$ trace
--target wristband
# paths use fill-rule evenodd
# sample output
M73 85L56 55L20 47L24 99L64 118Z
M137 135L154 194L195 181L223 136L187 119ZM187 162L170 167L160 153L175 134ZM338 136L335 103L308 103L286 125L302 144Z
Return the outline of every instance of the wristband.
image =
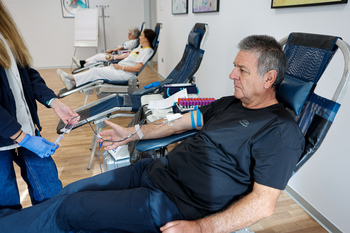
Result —
M194 129L195 131L196 127L196 126L194 118L194 111L197 111L197 127L201 127L202 126L201 119L201 113L197 106L196 106L192 112L191 110L191 117L192 129Z
M191 111L191 117L192 129L196 130L194 129L196 129L194 118L193 112L195 111Z
M12 140L15 141L20 137L23 132L23 130L20 130L22 131L18 134L20 135L16 135L18 136L14 139Z
M122 66L122 71L124 71L124 66Z
M50 107L52 102L53 102L54 99L57 99L55 98L53 98L51 99L50 100L46 102L49 107Z
M201 127L202 126L201 119L201 113L197 106L196 105L195 110L197 110L197 127Z

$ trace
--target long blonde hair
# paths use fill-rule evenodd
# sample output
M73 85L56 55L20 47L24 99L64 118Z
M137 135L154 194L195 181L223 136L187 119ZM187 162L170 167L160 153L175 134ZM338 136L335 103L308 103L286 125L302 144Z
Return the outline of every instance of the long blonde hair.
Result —
M32 65L32 58L17 28L15 23L10 14L1 0L0 1L0 32L7 42L16 61L21 67L28 66ZM10 57L2 40L0 40L0 66L6 69L11 67L11 63Z

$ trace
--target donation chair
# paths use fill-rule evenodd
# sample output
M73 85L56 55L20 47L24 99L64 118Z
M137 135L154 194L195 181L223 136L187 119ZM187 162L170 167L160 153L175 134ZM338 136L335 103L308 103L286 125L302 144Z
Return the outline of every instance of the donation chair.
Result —
M167 84L178 83L184 83L186 79L190 83L195 81L194 75L197 71L200 65L203 58L204 53L204 49L209 33L209 28L207 24L201 23L196 23L190 32L188 38L188 42L185 47L181 60L168 76L168 77L155 85L151 85L151 87L145 88L140 89L134 92L133 91L133 95L142 95L156 91L163 87L163 85Z
M181 60L165 80L163 80L159 86L146 89L140 89L132 94L113 94L77 109L74 110L82 116L78 124L72 129L74 129L92 121L96 123L96 133L100 132L105 126L102 119L111 119L117 117L132 117L137 110L141 107L141 96L143 95L152 93L161 89L162 85L172 83L185 83L193 81L193 76L200 66L204 53L203 47L207 38L206 33L209 29L207 24L196 23L189 35L188 43L185 49L184 54ZM92 160L96 149L96 136L94 135L91 145L92 152L89 164L88 165L88 169L90 169ZM59 135L64 127L64 124L61 119L57 127L57 132ZM121 111L130 113L119 113ZM118 113L112 114L117 111Z
M284 51L287 58L288 66L284 80L276 92L278 100L284 104L287 109L292 115L298 124L305 137L305 148L293 173L294 174L312 157L320 146L332 124L344 98L348 87L350 66L350 54L349 45L339 37L304 33L291 33L290 35L280 40L280 44L284 46ZM334 80L338 85L331 98L327 98L315 93L317 90L317 85L321 77L324 79L330 79L330 76L322 76L328 65L339 47L341 51L344 63L344 69L339 80ZM180 140L184 139L188 136L196 136L196 131L190 131L185 133L155 140L146 140L137 142L136 146L136 150L143 152L157 149L161 147L165 147ZM248 227L237 232L250 232Z
M105 66L109 64L109 62L107 61L98 61L98 62L91 64L92 65L77 68L72 71L72 74L76 74L86 70L89 69L91 69L95 67L101 66ZM142 22L140 29L140 33L141 33L145 25L145 22ZM120 54L118 53L111 53L114 54ZM126 50L124 51L123 49L123 52L127 52ZM119 59L118 63L120 61ZM139 35L140 37L140 34Z
M137 77L148 63L155 55L157 51L159 43L160 33L162 29L162 23L157 23L155 27L155 31L156 35L152 43L154 48L153 52L151 56L143 66L140 71L136 73L136 77L128 80L121 81L121 80L117 81L113 81L104 79L100 79L92 82L87 83L79 87L76 87L70 90L66 88L61 89L58 94L57 93L58 98L63 98L74 93L79 92L84 92L86 95L84 102L85 106L87 102L88 96L92 94L95 88L99 97L103 97L108 95L112 93L131 93L138 89L138 82Z

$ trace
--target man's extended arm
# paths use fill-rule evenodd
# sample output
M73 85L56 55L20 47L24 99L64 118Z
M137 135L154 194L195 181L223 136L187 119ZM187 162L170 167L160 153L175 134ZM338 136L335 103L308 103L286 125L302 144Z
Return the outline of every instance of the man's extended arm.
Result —
M192 129L191 117L191 113L186 113L180 118L170 124L170 125L166 122L162 124L162 122L167 121L164 119L158 120L152 124L148 124L141 126L141 131L143 135L143 139L150 139L161 138L175 134L179 134ZM136 130L134 127L125 128L115 124L108 121L105 121L106 124L113 128L110 130L104 131L99 134L103 140L100 139L99 142L106 140L119 141L125 138L130 135L132 136L120 142L110 142L106 141L104 142L105 150L110 150L122 145L126 144L131 141L135 141L140 139L138 134L135 133ZM194 119L196 125L197 123L197 116L196 118L197 110L194 113ZM202 127L204 125L202 114L201 116ZM201 127L197 127L196 129L200 129ZM132 135L134 133L136 134Z
M219 213L194 221L176 221L170 222L159 229L164 233L185 232L193 232L191 233L199 232L203 233L206 232L210 233L221 232L233 232L249 226L258 221L268 216L272 215L280 193L280 190L276 189L256 183L254 182L253 191L235 203L227 209Z

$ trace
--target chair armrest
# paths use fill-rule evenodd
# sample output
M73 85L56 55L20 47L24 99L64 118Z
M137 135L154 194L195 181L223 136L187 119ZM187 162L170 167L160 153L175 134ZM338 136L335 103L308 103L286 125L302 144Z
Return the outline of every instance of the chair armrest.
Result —
M151 87L147 89L143 88L141 88L132 93L132 95L142 95L146 94L151 93L158 89L164 85L166 84L170 84L174 81L171 79L166 79L161 81L160 80L160 85L156 87Z
M76 87L70 90L67 90L67 88L64 88L60 90L58 94L57 93L58 98L62 98L74 93L80 91L80 92L87 88L89 88L93 86L96 86L103 83L105 81L101 80L95 80L97 81L90 82L83 85L79 87Z
M167 146L170 144L183 140L198 133L198 131L196 130L192 130L181 134L172 135L170 136L158 139L142 140L137 142L135 147L137 151L143 152L156 149Z

